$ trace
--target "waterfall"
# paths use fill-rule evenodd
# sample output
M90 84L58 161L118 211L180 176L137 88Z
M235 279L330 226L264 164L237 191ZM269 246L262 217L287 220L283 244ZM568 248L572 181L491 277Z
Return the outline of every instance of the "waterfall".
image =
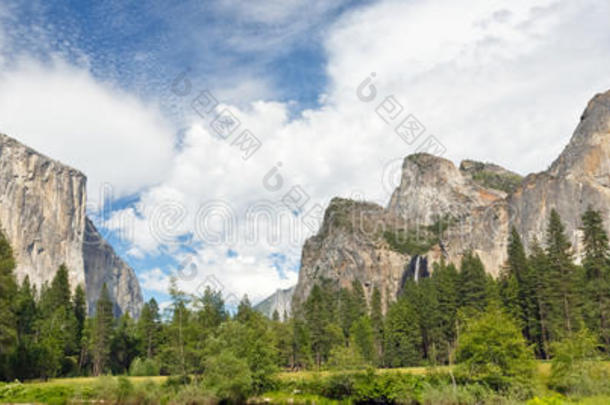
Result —
M415 258L414 277L415 282L418 282L419 278L420 267L421 261L421 256L417 255Z

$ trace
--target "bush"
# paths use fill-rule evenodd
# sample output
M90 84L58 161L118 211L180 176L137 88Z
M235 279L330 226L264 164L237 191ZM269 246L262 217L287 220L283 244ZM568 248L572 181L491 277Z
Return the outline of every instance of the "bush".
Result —
M359 374L354 386L354 392L352 397L356 403L376 403L393 404L398 403L402 404L415 403L423 390L423 378L409 374L393 373L386 372L377 375L373 369L369 369L366 373Z
M551 347L553 356L549 383L550 387L562 393L566 394L587 396L601 394L610 392L610 376L603 364L596 361L598 356L598 341L589 331L585 329L559 342L555 342Z
M160 386L152 381L147 381L140 384L136 384L134 391L131 398L132 398L131 402L135 404L142 405L156 405L162 403L161 399L163 394Z
M460 336L458 341L457 356L458 365L456 369L456 374L467 382L480 383L488 386L494 389L503 391L516 390L520 391L522 396L526 397L530 395L533 388L533 375L535 368L535 364L532 350L527 345L520 331L510 318L498 309L491 309L477 318L469 321L465 330Z
M489 390L483 387L474 385L462 385L442 384L440 385L428 385L424 390L422 394L422 403L425 405L467 405L480 403L482 398L486 397L489 392Z
M217 402L213 397L208 394L199 386L194 384L189 384L191 385L182 386L180 390L173 396L169 402L170 405L195 405L216 404Z
M353 394L355 381L354 374L344 373L331 375L320 384L321 388L319 391L315 390L310 392L319 394L327 398L341 400L349 397Z
M219 399L233 401L238 403L246 399L252 391L252 386L253 382L250 370L246 361L236 357L230 350L224 350L217 355L208 358L205 364L205 372L203 378L203 386L212 393Z
M130 398L134 391L133 385L125 376L120 376L117 380L117 388L114 399L115 398L117 403L125 403Z
M143 359L139 358L135 358L132 362L129 369L129 375L134 376L158 376L160 373L160 368L158 364L155 360L149 358Z
M327 365L330 369L341 370L363 369L366 363L359 351L352 344L348 347L341 345L333 347L330 352L330 356Z

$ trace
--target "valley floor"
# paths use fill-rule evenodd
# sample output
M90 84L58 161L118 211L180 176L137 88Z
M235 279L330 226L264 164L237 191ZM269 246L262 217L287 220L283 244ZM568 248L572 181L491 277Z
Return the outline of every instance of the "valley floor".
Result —
M0 404L9 403L72 404L85 403L106 403L137 404L154 403L183 404L214 403L213 399L203 396L195 389L189 392L188 384L176 390L176 378L163 376L145 377L106 377L87 377L52 379L43 381L0 383ZM332 404L351 403L351 401L334 400L317 395L305 393L298 389L291 388L311 385L350 372L334 371L300 371L298 372L281 372L276 375L278 390L269 392L257 397L249 398L248 403ZM550 363L538 361L536 377L538 383L537 396L524 403L530 405L584 404L588 405L603 404L610 404L610 396L601 396L578 398L567 398L547 389L545 383L549 375ZM380 369L375 372L380 375L399 374L424 377L436 373L446 373L450 371L450 367L440 367L433 370L423 367L394 369ZM480 403L480 401L470 402L467 396L461 399L448 397L443 398L437 397L420 399L406 403L442 404L446 405ZM489 402L485 400L481 403L508 404L523 403L518 401L502 399L498 397ZM604 366L610 369L610 362L603 362Z

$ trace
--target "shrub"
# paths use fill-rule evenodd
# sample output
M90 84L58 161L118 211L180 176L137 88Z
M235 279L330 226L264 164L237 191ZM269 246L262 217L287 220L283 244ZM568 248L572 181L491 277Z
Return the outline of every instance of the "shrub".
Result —
M121 375L117 380L117 388L114 399L115 398L117 403L126 403L133 393L134 389L133 384L129 380L129 379Z
M532 350L527 345L520 331L510 318L498 309L491 308L486 313L468 322L466 329L460 336L458 341L457 356L458 365L456 369L456 374L466 381L484 384L496 390L520 390L525 397L529 396L533 387L532 378L535 366Z
M140 405L156 405L161 403L162 393L161 386L157 384L152 381L147 381L140 384L136 384L132 396L132 403Z
M373 369L369 369L366 373L362 373L357 376L352 397L356 403L382 403L386 404L403 403L415 403L423 390L422 378L411 374L391 373L386 373L376 374Z
M430 385L426 386L422 394L422 403L425 405L467 405L480 403L481 398L487 396L486 389L479 386L463 385L442 384L440 385Z
M341 400L349 397L353 394L355 381L354 374L344 373L331 375L321 383L321 390L311 392L320 394L327 398Z
M182 386L178 392L175 395L174 394L169 402L170 405L195 405L216 404L217 402L213 397L208 394L199 386L194 384L189 384L191 385Z
M341 345L336 346L331 349L329 359L327 365L330 369L341 370L363 369L365 366L365 361L360 353L360 351L356 349L354 344L352 344L348 347Z
M250 370L246 361L236 357L230 350L224 350L217 355L208 358L205 364L205 372L203 378L203 386L221 400L228 400L236 402L240 402L247 398L252 391L252 386L253 382Z
M610 392L610 375L601 363L596 362L598 355L598 341L588 330L584 329L551 346L553 356L549 384L552 388L564 394L581 395L596 395Z
M555 395L543 397L535 397L529 400L526 404L527 405L561 405L565 404L564 398L560 395L559 394L555 394Z
M155 360L149 358L143 359L139 358L135 358L132 362L129 369L129 374L132 376L156 376L160 374L160 368L158 364Z

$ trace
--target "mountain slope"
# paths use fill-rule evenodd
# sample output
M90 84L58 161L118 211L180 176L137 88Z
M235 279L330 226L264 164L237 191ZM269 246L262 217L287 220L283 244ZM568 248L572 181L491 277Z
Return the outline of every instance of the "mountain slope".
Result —
M69 280L73 289L80 284L85 286L90 312L93 308L103 283L107 281L117 314L128 312L137 318L142 302L141 291L133 270L118 258L110 246L104 241L86 215L86 176L80 172L47 157L5 135L0 134L0 223L3 231L12 245L17 263L16 272L19 281L28 275L32 283L39 287L45 282L50 282L61 264L66 264L69 271Z
M593 97L589 103L568 145L548 170L522 178L516 174L493 164L465 161L458 168L451 161L426 154L418 154L405 157L400 185L394 192L386 208L345 200L333 200L327 210L320 231L305 243L302 254L302 263L292 305L302 303L315 283L323 279L332 281L338 286L350 286L353 280L360 280L369 298L374 287L378 287L384 296L393 299L401 288L400 281L415 257L424 255L429 263L437 262L443 258L458 265L465 251L472 251L479 255L489 273L497 277L505 262L508 235L512 226L516 227L528 248L534 239L544 241L546 228L551 210L556 209L562 217L577 256L582 252L581 215L589 206L602 212L607 232L610 232L610 91ZM363 212L374 219L374 226L362 220ZM342 221L338 226L336 217L341 217Z
M291 304L294 291L294 287L283 290L279 289L273 294L253 307L255 309L271 319L276 310L281 320L286 316L291 316Z

